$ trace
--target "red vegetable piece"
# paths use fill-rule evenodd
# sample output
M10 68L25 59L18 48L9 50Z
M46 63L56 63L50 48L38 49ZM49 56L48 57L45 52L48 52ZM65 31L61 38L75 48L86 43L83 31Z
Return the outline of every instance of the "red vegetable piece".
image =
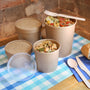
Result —
M59 18L59 21L65 21L65 19L63 18Z
M60 24L60 27L64 27L64 25Z
M49 24L52 25L54 25L54 23Z
M65 23L68 24L72 22L68 21Z

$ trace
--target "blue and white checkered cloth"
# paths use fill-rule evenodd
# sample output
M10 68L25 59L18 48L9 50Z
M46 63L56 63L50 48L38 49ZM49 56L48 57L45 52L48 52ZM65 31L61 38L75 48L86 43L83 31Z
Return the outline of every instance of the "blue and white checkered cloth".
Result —
M71 55L67 57L63 58L59 58L58 62L58 66L56 70L56 71L50 73L46 73L36 72L34 77L30 78L28 77L30 77L28 73L23 73L22 78L21 80L13 78L13 80L7 70L7 66L6 68L8 60L6 55L5 52L4 47L1 47L0 50L0 90L46 90L50 88L58 83L71 76L72 75L74 74L70 71L70 70L68 66L67 66L65 62L68 58L72 58L73 56L73 59L76 55L80 55L81 54L80 51L81 47L85 44L88 43L88 40L87 40L80 36L76 34L75 33L74 38L73 47ZM36 55L32 54L33 57L36 57L34 56Z

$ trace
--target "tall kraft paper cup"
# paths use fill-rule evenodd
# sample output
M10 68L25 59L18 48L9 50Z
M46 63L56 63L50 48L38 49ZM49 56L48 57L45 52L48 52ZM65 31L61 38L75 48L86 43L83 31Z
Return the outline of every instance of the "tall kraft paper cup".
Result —
M75 22L73 25L64 27L59 27L59 28L52 26L48 26L50 25L45 24L46 30L46 34L47 38L51 39L55 39L57 41L61 44L60 54L59 57L64 57L68 56L71 52L72 51L72 47L74 32L75 30L76 20L72 19L73 22Z
M33 18L24 18L17 20L15 23L15 27L17 32L19 36L19 39L23 39L31 42L32 44L36 41L40 39L41 27L41 23L37 20Z
M50 39L41 39L43 40L36 41L33 46L35 53L35 55L37 66L38 71L46 73L51 72L55 70L56 70L58 62L59 55L59 51L61 46L59 43L54 40ZM49 40L56 43L58 47L58 49L56 51L49 53L40 52L36 50L35 51L35 47L44 41L46 40Z

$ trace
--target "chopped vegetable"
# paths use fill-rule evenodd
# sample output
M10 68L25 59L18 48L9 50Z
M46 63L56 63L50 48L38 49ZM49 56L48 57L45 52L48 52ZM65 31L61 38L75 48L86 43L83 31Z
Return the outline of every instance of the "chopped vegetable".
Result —
M69 26L75 23L70 19L69 18L57 17L48 16L45 20L46 24L50 25L51 26L60 27L64 27Z
M44 41L35 47L36 50L40 52L42 52L49 53L54 51L58 49L58 48L57 44L49 40L45 40L47 41Z

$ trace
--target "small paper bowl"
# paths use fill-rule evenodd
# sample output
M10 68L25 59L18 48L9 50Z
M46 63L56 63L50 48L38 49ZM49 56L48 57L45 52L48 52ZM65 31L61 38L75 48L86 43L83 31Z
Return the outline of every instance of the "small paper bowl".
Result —
M41 39L43 40L36 41L33 46L35 52L35 56L37 65L37 70L45 73L51 72L55 70L56 70L58 62L59 55L59 51L61 46L60 45L57 41L50 39ZM45 40L49 40L57 44L58 45L58 49L53 52L49 53L44 53L43 51L43 53L36 50L35 47L44 41L47 41Z
M27 53L31 54L32 48L32 44L29 42L25 40L15 40L13 41L12 41L7 44L6 43L5 50L6 54L8 58L8 59L13 55L17 53L22 53L20 52Z

